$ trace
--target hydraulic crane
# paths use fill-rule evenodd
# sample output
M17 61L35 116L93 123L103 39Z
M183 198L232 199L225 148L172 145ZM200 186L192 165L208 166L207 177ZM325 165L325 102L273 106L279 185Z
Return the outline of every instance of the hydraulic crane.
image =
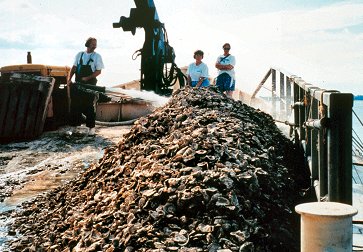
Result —
M134 0L135 2L136 8L131 8L130 13L130 17L121 16L119 23L113 23L113 28L118 28L122 27L124 31L130 31L134 35L136 31L136 28L144 28L145 35L144 47L134 53L141 56L141 75L140 80L141 86L141 90L153 91L158 94L163 95L170 95L172 92L172 86L179 80L180 87L183 87L186 79L184 75L175 63L175 53L173 48L169 44L167 35L164 24L160 22L156 8L153 0Z

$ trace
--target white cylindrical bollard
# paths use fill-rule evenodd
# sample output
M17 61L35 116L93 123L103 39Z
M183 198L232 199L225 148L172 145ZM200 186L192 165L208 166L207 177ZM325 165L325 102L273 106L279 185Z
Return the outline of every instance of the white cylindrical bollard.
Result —
M350 205L333 202L314 202L310 203L306 203L295 206L295 211L301 215L301 252L331 252L352 252L352 218L358 211Z

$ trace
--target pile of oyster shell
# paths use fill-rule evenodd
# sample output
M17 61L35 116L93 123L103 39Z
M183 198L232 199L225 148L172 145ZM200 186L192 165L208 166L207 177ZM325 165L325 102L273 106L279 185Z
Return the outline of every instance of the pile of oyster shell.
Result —
M19 234L15 240L9 243L9 248L15 251L109 251L285 251L297 251L299 247L299 227L294 207L300 199L299 192L305 179L295 172L299 165L293 162L299 154L276 126L271 116L229 98L213 89L197 89L187 88L175 92L167 104L145 117L140 118L117 146L109 147L102 158L77 178L64 186L23 205L23 211L13 213L16 220L10 230Z

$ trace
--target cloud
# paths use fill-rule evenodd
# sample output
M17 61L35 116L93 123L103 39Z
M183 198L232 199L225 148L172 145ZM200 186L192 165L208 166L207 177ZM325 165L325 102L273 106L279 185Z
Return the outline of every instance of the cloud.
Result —
M258 84L270 66L286 69L319 87L326 88L330 86L339 87L339 90L347 92L363 93L362 82L363 74L360 68L363 64L363 57L357 52L361 52L363 48L362 38L363 26L363 4L338 4L311 10L280 11L239 18L233 25L234 32L233 37L244 50L239 51L237 57L238 67L236 67L237 77L242 88L250 87ZM349 28L353 26L357 28L353 31ZM341 83L348 83L342 87Z
M221 47L223 43L230 42L232 46L231 53L236 56L237 63L236 68L237 86L248 91L253 90L271 66L285 69L318 86L335 85L347 91L363 93L363 73L361 69L363 64L363 18L363 5L360 1L354 2L341 2L313 7L310 1L309 8L280 1L280 5L262 1L253 2L240 0L218 1L214 0L204 1L189 0L181 1L168 1L154 0L161 22L165 23L170 43L176 51L176 62L178 66L185 66L193 61L193 52L197 49L201 49L205 52L204 61L208 64L211 76L215 78L216 70L213 66L218 55L222 53ZM26 58L26 51L32 51L34 63L58 65L70 65L76 53L84 48L83 44L88 36L98 37L98 51L103 57L106 67L100 77L100 84L113 85L139 78L140 58L135 61L131 59L133 52L143 46L144 38L143 29L137 29L135 36L120 29L112 29L112 23L118 21L121 16L129 17L130 9L135 7L134 1L109 0L104 3L97 0L57 1L31 0L15 0L11 1L0 1L0 54L0 66L24 62Z
M299 33L304 32L309 32L323 30L342 29L350 26L363 24L363 4L359 3L354 4L350 3L340 3L308 11L295 11L287 12L283 13L284 25L284 31L287 33L292 30Z

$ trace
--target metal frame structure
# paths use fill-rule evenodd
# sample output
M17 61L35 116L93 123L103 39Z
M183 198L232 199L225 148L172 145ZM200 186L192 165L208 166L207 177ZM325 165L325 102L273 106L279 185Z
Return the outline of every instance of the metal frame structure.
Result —
M172 89L171 87L179 81L180 87L184 86L186 78L180 69L175 65L175 54L174 49L170 46L164 24L160 22L156 8L153 0L134 0L136 8L131 8L130 13L130 17L121 16L119 22L113 24L113 28L123 28L124 31L129 31L134 35L136 31L136 28L143 28L145 32L145 39L143 48L135 52L137 55L141 55L141 74L140 78L141 90L153 91L154 92L161 95L171 95Z
M352 120L353 94L349 93L341 93L335 90L325 90L308 83L299 77L292 75L287 75L280 70L270 68L252 96L253 99L271 75L271 104L272 108L271 113L275 120L280 120L291 127L290 135L295 143L300 145L304 150L306 163L310 170L312 186L314 187L318 201L340 202L352 205ZM277 88L276 81L276 72L280 73L279 88ZM293 117L293 121L289 121L289 117Z

